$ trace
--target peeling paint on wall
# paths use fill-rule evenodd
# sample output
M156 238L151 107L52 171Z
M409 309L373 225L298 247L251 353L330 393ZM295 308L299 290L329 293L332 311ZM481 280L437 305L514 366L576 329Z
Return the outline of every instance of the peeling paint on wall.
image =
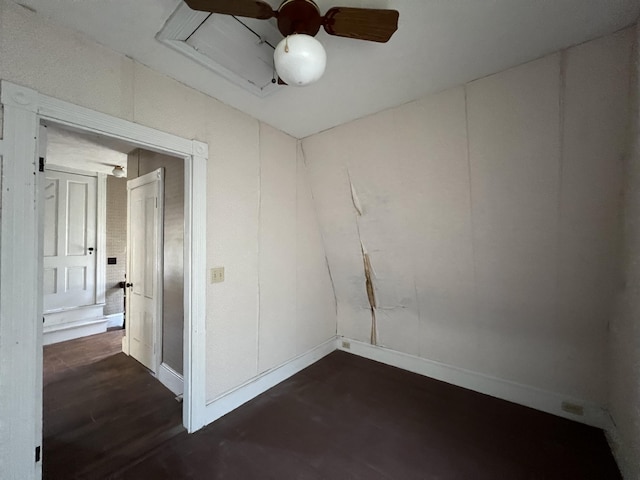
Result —
M610 305L618 232L621 169L618 162L627 129L629 69L631 30L626 30L335 128L302 140L339 301L338 331L349 338L378 344L393 350L596 403L606 403L606 346L603 340ZM631 397L623 381L637 355L629 353L626 361L616 344L619 360L618 417L633 411ZM638 444L639 434L627 427L625 438L631 447ZM375 291L375 306L364 295L365 279L368 292ZM371 268L369 278L363 278L365 265Z
M365 276L366 288L371 311L372 320L370 341L372 345L377 345L377 334L376 311L377 306L376 302L374 286L373 285L373 270L371 264L370 258L363 245L361 242L361 247L363 258Z
M365 277L366 290L371 312L371 322L370 343L377 346L377 325L376 314L377 304L375 296L375 292L373 282L374 271L371 264L370 258L363 244L359 224L356 216L356 224L362 253ZM351 177L350 172L347 167L347 174L349 181L352 203L356 211L358 217L363 215L364 211Z

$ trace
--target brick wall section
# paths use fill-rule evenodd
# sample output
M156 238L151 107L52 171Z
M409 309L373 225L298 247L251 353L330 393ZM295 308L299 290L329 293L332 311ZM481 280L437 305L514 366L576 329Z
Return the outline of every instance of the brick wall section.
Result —
M108 257L114 257L118 260L116 265L106 265L106 303L104 311L105 315L124 312L123 290L117 284L124 280L126 268L126 255L127 233L126 229L127 211L127 199L126 178L117 178L109 175L107 182L106 247Z

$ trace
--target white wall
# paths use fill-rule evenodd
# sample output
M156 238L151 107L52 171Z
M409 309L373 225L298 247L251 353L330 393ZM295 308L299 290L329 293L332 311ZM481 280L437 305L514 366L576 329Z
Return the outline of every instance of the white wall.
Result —
M630 131L630 149L625 172L624 211L624 232L622 246L623 274L618 291L615 314L611 324L610 349L611 366L610 379L610 412L616 425L610 436L612 448L625 479L631 480L640 478L640 220L640 126L638 118L640 93L638 48L636 43L633 66L632 101L633 119ZM640 29L636 28L636 35L640 34Z
M317 232L316 218L309 206L303 170L298 168L296 139L260 124L257 120L90 41L83 36L53 25L32 12L4 0L0 0L0 78L35 89L42 93L121 118L209 144L208 186L207 205L207 267L225 266L226 281L221 284L209 284L207 292L207 395L209 399L244 382L264 370L334 336L336 320L332 295L321 240L294 248L298 239ZM315 293L313 281L294 282L298 270L315 277L321 290ZM278 345L278 337L287 343Z
M297 142L271 127L260 124L261 164L259 247L260 251L259 276L259 298L260 306L258 354L258 372L263 372L280 364L289 358L309 350L317 345L319 339L327 339L336 334L336 316L333 291L330 281L321 238L303 164L297 156Z
M338 334L362 341L370 341L371 322L360 243L371 256L377 302L378 344L399 351L602 405L606 404L607 328L614 287L622 159L626 138L630 51L634 36L627 30L333 129L302 141L338 301ZM361 217L355 209L350 183L363 209Z

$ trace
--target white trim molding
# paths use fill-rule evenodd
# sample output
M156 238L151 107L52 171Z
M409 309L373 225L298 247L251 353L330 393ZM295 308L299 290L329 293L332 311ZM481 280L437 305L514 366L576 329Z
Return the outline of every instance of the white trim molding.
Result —
M104 304L70 308L54 311L43 314L44 323L43 326L43 345L47 345L105 332L107 328L107 320L103 313L104 309Z
M124 312L110 314L103 316L107 321L107 328L122 328L124 325Z
M205 372L206 236L206 187L208 150L206 145L43 95L32 89L1 81L0 85L3 114L1 217L0 222L0 399L0 462L4 478L39 479L42 475L42 461L35 461L34 450L42 444L42 292L42 183L38 170L38 150L39 124L48 122L129 142L138 147L184 159L185 173L185 260L189 262L189 269L185 265L184 379L183 424L192 433L206 423Z
M67 322L55 325L49 327L45 326L43 332L43 345L48 345L102 333L106 332L107 328L107 320L104 318L89 320L81 320L73 322Z
M207 144L194 140L190 145L192 160L185 163L185 192L192 192L192 195L185 195L184 202L185 235L184 242L184 316L191 319L191 328L184 328L184 339L183 375L185 379L184 388L184 398L192 398L191 402L183 401L183 419L190 432L196 431L206 425L206 372L205 368L206 354L206 203L207 160L209 153Z
M42 369L42 300L41 275L42 269L40 232L42 231L40 217L34 206L39 188L37 162L39 128L37 116L38 94L34 90L15 87L1 82L1 100L4 110L3 129L2 184L1 198L2 212L0 216L0 399L0 464L4 478L28 480L42 476L42 461L35 462L35 449L41 446L42 430Z
M193 141L122 119L40 94L37 112L42 120L50 120L54 123L72 127L79 130L131 142L141 148L156 152L183 157L191 155ZM25 89L2 80L3 91L8 90Z
M211 15L207 12L191 10L185 3L180 3L161 30L157 33L156 38L159 42L169 47L188 58L196 62L227 80L259 97L263 98L277 91L281 86L273 82L271 78L263 79L264 85L257 84L258 78L249 78L231 70L212 58L204 54L196 48L188 43L189 38L194 34ZM264 40L276 42L282 38L276 27L267 25L263 27L267 29L268 34ZM229 24L233 25L233 22L224 17L219 17L215 24L222 22L229 28ZM261 43L256 43L255 52L255 61L259 60L259 49ZM246 27L245 23L240 19L236 19L241 25L236 28L242 29ZM252 34L247 33L253 41ZM265 37L263 31L260 37Z
M211 423L237 408L321 359L336 350L336 338L334 337L303 354L296 357L251 379L245 383L229 391L224 393L207 404L207 423Z
M338 337L337 349L356 355L467 389L582 423L606 430L610 430L611 420L606 410L600 406L583 400L494 377L385 348L342 337ZM562 410L563 401L582 407L584 415L575 415Z
M168 365L166 363L162 363L158 369L158 373L157 377L160 382L177 396L183 395L184 387L183 376L181 375Z
M96 230L96 269L95 273L96 277L95 286L96 300L96 304L104 304L106 297L106 263L107 259L106 250L106 227L107 205L107 175L99 172L97 175Z
M46 331L47 327L58 326L64 326L65 323L72 322L104 319L104 304L100 304L98 305L90 305L59 309L44 313L44 330Z

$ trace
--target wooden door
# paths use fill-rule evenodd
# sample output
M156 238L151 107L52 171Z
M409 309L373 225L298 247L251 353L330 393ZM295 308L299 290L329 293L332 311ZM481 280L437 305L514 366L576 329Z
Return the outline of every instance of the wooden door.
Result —
M96 298L96 221L97 181L96 177L47 169L44 190L43 280L43 305L45 313L70 308L95 304Z
M155 373L159 367L162 337L162 297L163 265L162 261L163 189L163 170L159 169L155 171L127 182L128 190L128 237L127 300L127 333L130 355Z

